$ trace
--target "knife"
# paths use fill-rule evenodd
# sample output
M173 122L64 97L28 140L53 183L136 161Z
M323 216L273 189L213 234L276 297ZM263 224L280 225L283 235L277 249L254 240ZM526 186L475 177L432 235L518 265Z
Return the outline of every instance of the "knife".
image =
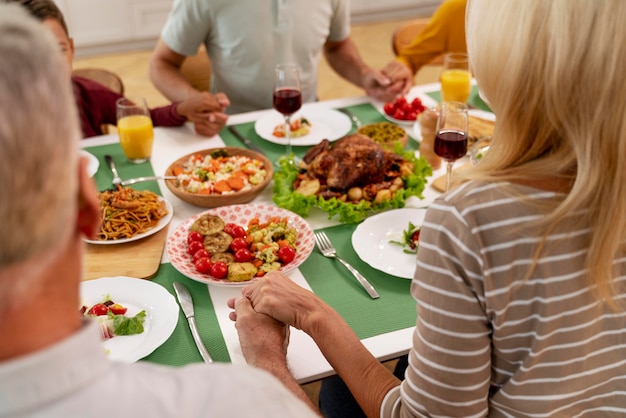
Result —
M360 120L353 112L346 108L338 108L337 110L347 115L352 121L356 128L357 129L358 129L362 126L362 122Z
M176 281L173 285L175 291L180 305L187 319L195 343L201 356L206 363L213 363L213 360L204 345L200 337L196 324L192 296L186 287L182 284Z
M264 155L266 154L257 146L239 132L234 125L228 125L228 130L232 133L242 142L249 148Z

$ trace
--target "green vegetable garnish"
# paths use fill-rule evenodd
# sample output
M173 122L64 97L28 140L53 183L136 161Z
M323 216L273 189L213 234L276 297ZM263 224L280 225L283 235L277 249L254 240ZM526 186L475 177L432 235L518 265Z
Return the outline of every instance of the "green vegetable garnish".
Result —
M211 156L212 158L227 157L229 156L227 152L224 150L222 148L211 153Z
M299 172L298 167L289 161L289 157L280 157L279 166L274 175L273 200L277 206L287 209L304 217L308 216L311 207L317 207L328 214L329 219L337 215L341 223L358 223L371 214L385 210L404 207L406 199L411 196L416 196L421 199L426 183L426 177L432 175L432 168L424 158L416 158L413 151L403 151L401 144L397 143L395 152L414 164L413 172L408 177L404 177L405 188L396 191L392 199L386 200L378 204L364 200L357 203L344 202L336 198L326 199L319 196L305 196L293 191L293 184Z
M407 230L403 230L402 241L391 240L388 242L399 245L403 247L403 252L410 254L416 254L417 252L419 236L419 232L422 227L414 225L412 222L409 222Z
M113 320L113 332L116 336L125 335L130 335L139 334L143 333L144 329L143 324L147 313L143 310L133 317L127 317L123 315L116 315L109 311L107 314L108 318Z

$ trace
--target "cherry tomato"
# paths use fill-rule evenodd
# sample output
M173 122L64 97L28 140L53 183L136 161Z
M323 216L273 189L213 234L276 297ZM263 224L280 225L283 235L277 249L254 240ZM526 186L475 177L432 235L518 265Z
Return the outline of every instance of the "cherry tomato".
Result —
M212 266L210 258L206 257L201 257L194 262L194 265L197 271L204 274L207 274L211 272L211 268Z
M210 258L210 256L209 252L205 249L204 248L197 251L193 254L193 262L195 263L198 259L203 258Z
M238 250L237 250L234 255L234 260L237 262L248 262L252 260L253 258L253 254L246 248L242 248Z
M295 256L295 251L294 247L287 246L280 248L278 251L278 256L280 260L284 263L289 263L294 260Z
M238 238L234 238L230 244L230 248L235 252L236 252L240 249L247 249L248 247L247 243L245 239L245 238L240 237Z
M108 306L108 309L114 314L118 315L122 315L126 313L127 312L127 308L119 304L115 303L113 304Z
M191 255L193 255L198 251L205 248L202 242L198 241L193 241L189 243L188 248L188 253Z
M196 241L203 242L204 238L203 235L196 231L190 231L187 239L189 245L191 242Z
M211 265L210 270L210 274L214 277L218 279L221 279L226 277L228 273L228 267L226 263L221 261L215 263Z
M107 315L109 308L105 305L101 303L97 304L96 304L89 309L88 314L91 315L98 316Z
M227 223L224 228L224 232L225 232L230 235L234 238L245 238L247 234L244 228L236 224L231 223Z
M394 103L389 102L384 104L383 109L387 115L392 115L395 109L394 104Z
M394 119L403 120L406 118L406 113L404 110L400 109L396 109L393 114L392 116Z

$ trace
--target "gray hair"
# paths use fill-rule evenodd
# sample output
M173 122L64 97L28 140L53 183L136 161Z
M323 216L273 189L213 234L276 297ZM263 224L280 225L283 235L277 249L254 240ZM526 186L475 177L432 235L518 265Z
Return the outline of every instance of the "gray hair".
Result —
M77 205L78 144L80 133L75 103L66 66L56 44L43 25L31 17L20 6L0 4L0 69L0 163L0 269L23 262L37 255L48 253L65 244L76 227Z

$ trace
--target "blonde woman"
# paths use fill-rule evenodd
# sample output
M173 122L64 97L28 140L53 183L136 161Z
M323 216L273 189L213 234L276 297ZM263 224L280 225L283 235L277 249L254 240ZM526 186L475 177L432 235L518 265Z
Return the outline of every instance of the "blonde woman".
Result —
M281 322L297 327L311 335L368 416L543 416L626 415L626 123L626 2L619 0L530 0L505 2L501 0L470 0L467 13L467 42L472 67L481 88L497 116L498 121L491 148L484 159L455 190L441 197L430 207L423 226L412 292L417 302L418 319L405 380L401 384L365 350L351 330L335 311L291 282L272 275L244 289L233 316L243 340L254 327L254 311L267 314ZM244 346L248 358L260 365L271 364L268 355Z

